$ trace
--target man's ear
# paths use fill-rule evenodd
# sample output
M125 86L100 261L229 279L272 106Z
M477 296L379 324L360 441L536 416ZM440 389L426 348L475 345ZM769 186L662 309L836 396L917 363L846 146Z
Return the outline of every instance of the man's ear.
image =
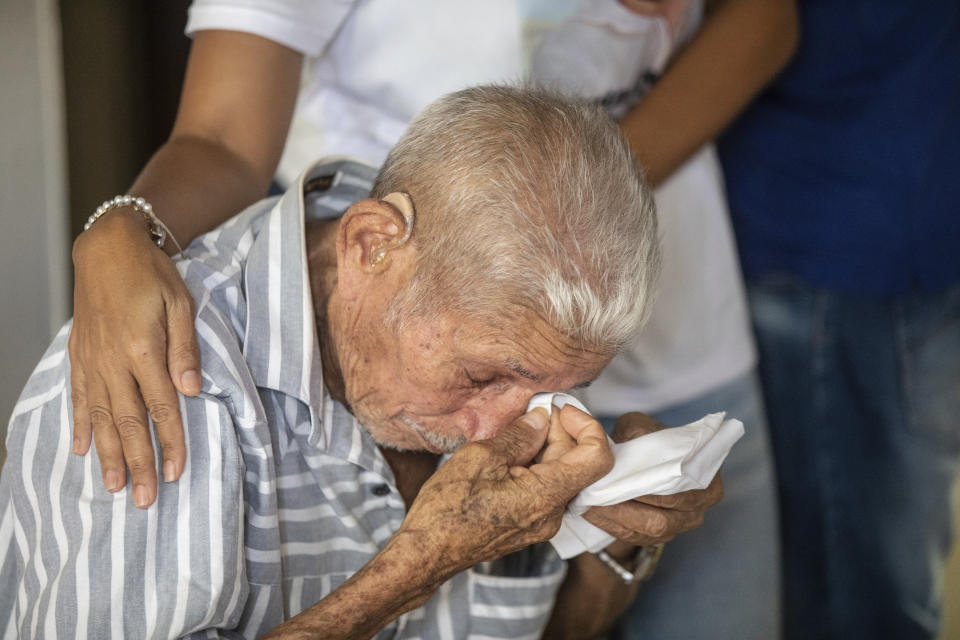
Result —
M411 265L415 252L408 242L413 229L415 213L411 198L406 193L394 192L379 200L370 198L355 203L342 216L338 230L337 240L338 280L344 284L354 276L388 271L392 268L404 268Z

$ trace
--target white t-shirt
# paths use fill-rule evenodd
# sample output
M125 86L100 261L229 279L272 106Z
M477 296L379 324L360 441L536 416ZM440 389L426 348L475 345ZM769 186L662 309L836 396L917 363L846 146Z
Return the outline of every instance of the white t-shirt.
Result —
M577 10L578 0L485 0L481 2L438 0L195 0L189 11L187 34L206 29L225 29L254 33L301 52L306 56L301 92L278 174L279 181L287 183L320 155L349 154L379 165L414 115L440 95L474 84L520 81L527 73L529 61L541 38L558 27ZM664 267L655 308L636 344L622 352L582 396L595 413L609 415L633 410L652 411L683 403L747 373L754 365L755 355L744 294L717 158L709 145L689 160L655 192L664 250Z

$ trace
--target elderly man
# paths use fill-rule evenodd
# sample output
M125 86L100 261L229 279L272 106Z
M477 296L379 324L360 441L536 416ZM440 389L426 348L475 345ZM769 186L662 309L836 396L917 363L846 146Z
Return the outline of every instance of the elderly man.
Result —
M137 485L111 495L101 488L96 456L71 457L71 409L65 327L29 380L10 423L9 458L0 483L0 629L9 635L102 637L255 636L270 631L316 637L538 637L547 625L571 635L596 633L628 603L636 588L588 553L565 565L547 545L568 500L611 468L611 453L599 424L570 406L548 418L542 410L522 415L532 393L588 385L643 320L659 260L652 200L617 129L599 111L538 92L488 87L453 93L428 108L413 124L380 171L342 158L318 162L281 198L256 205L192 244L178 265L197 302L196 324L204 363L203 393L181 400L190 459L180 481L162 485L155 505L140 510ZM607 551L627 567L636 546L661 540L696 524L721 490L717 482L704 492L595 509L588 517L619 538ZM643 433L642 417L629 416L619 424L619 439ZM130 224L118 214L96 224Z

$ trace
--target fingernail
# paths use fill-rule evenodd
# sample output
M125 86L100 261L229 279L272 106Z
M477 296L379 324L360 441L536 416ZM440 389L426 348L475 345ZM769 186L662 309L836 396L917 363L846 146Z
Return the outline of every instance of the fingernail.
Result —
M139 484L134 487L133 496L134 504L139 508L145 508L148 504L147 489L145 485Z
M542 407L538 407L523 417L524 422L533 428L539 430L544 428L547 424L549 420L549 417L546 411Z
M168 460L164 462L163 468L164 480L166 482L172 482L175 478L176 470L174 462L172 460Z
M115 492L121 489L124 484L118 472L114 470L109 470L106 474L104 483L107 490L111 492Z
M181 384L183 388L187 393L194 394L199 393L201 389L201 378L199 372L191 369L183 373L181 377Z
M76 437L73 440L73 453L79 455L80 445L80 439Z

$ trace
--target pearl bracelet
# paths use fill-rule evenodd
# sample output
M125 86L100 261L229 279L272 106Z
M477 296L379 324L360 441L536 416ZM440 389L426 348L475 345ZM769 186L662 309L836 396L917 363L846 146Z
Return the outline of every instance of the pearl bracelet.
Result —
M113 199L104 201L88 219L84 225L84 232L88 229L107 212L113 209L126 206L132 208L143 216L148 226L148 230L152 240L161 250L168 236L180 253L182 248L167 227L153 212L151 204L141 197L136 197L129 195L117 195Z

